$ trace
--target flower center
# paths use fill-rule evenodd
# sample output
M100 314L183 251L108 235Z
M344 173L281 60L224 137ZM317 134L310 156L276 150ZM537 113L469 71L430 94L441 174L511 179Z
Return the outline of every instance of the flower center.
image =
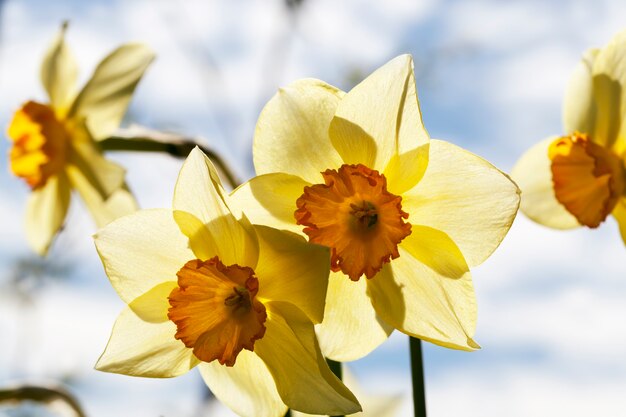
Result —
M57 118L53 110L49 106L30 101L15 113L9 126L7 134L13 143L10 153L10 163L12 172L26 181L33 190L44 186L48 178L59 173L62 169L66 159L68 144L68 136L62 123Z
M549 157L552 161L551 168L555 195L558 201L583 225L593 228L598 227L612 211L622 195L624 191L625 176L623 162L611 151L592 142L586 134L575 133L555 140L549 147Z
M258 280L251 268L237 265L226 266L215 256L208 261L192 260L186 263L178 272L178 287L173 289L169 297L170 306L168 313L168 318L178 326L175 338L181 340L187 347L192 349L195 356L202 361L209 362L217 359L221 365L233 366L241 349L253 350L255 341L263 337L265 333L266 310L264 305L255 298L258 292Z
M398 247L399 242L411 233L411 225L403 221L409 216L401 208L401 197L388 192L386 178L382 174L363 165L343 165L337 170L327 170L322 173L325 183L305 187L303 195L296 200L297 209L294 214L298 224L305 226L304 231L311 242L331 247L331 269L336 272L340 270L356 282L364 273L367 278L373 278L384 264L399 256Z

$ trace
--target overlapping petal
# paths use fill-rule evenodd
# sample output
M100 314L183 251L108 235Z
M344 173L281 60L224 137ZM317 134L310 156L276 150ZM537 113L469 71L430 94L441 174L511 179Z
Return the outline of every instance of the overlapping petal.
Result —
M575 132L594 132L595 122L597 110L593 89L593 63L599 51L598 49L591 49L585 53L582 59L578 64L573 73L569 81L565 95L563 111L563 118L564 132L571 134Z
M253 238L231 213L226 201L227 196L221 185L216 171L209 159L197 148L192 151L182 167L175 187L173 203L174 210L190 213L200 220L212 235L220 237L220 242L215 247L216 253L225 264L230 265L235 263L252 267L256 265L258 254L258 244Z
M324 313L324 303L326 297L330 258L330 252L329 248L308 243L300 236L264 226L255 226L259 241L260 256L255 271L259 281L259 297L268 300L289 302L301 309L313 323L321 323Z
M516 215L520 199L518 187L504 174L485 160L450 143L433 139L430 143L429 163L424 176L417 186L403 195L402 208L409 213L409 222L429 226L444 232L457 244L470 266L481 264L498 246L508 231Z
M67 178L63 172L60 175L51 177L43 187L32 192L28 201L26 213L26 229L28 242L37 253L42 256L46 255L53 239L62 226L70 203L70 185Z
M253 153L255 169L258 175L275 172L281 172L299 176L309 182L315 183L321 180L320 172L330 167L337 167L341 165L341 158L330 142L328 127L343 94L340 90L321 81L312 79L303 79L295 82L280 90L266 105L260 115L256 127L254 138Z
M289 303L281 302L267 302L268 312L267 330L264 337L256 342L255 351L266 364L275 381L279 393L285 404L300 411L317 414L340 415L349 414L362 410L354 396L332 373L326 364L317 344L312 323L307 318L298 308Z
M49 96L51 105L57 110L57 116L61 116L65 114L69 108L76 93L76 85L78 74L78 70L77 65L71 52L65 41L65 33L67 29L67 24L64 24L59 33L44 56L40 72L42 83Z
M147 46L140 44L126 44L116 49L101 61L90 79L75 99L67 117L78 119L86 118L89 129L96 140L104 139L117 129L125 113L135 88L139 82L147 68L154 59L154 53Z
M303 227L295 223L294 213L297 209L296 201L303 193L304 187L311 185L298 176L281 173L274 173L256 176L234 190L230 195L230 202L233 209L240 213L244 211L249 220L254 224L269 225L273 227L298 233L302 232Z
M593 63L593 84L594 96L597 107L597 115L595 121L595 129L593 133L593 141L608 148L614 147L620 152L626 149L626 127L622 123L626 114L626 75L626 30L613 37L609 44L598 52Z
M162 209L154 209L141 211L119 219L97 232L94 236L95 244L104 266L106 272L113 286L124 302L130 303L143 294L157 285L167 281L176 281L176 274L187 261L195 258L194 254L188 247L188 240L180 231L170 210ZM166 250L163 245L168 245Z
M316 328L321 349L328 358L338 361L351 361L364 357L375 349L386 340L393 330L392 326L384 322L377 314L367 293L367 281L364 277L358 281L351 281L347 276L340 272L331 272L330 276L323 323L315 327ZM373 279L378 279L376 275Z
M408 152L428 142L428 135L423 126L415 86L412 58L408 55L403 55L394 59L370 75L342 98L330 123L329 134L333 145L345 163L352 164L360 163L382 172L394 154Z
M461 277L451 278L443 274L441 270L435 269L414 257L404 248L407 243L400 247L400 257L385 265L379 274L368 282L368 291L375 309L382 319L396 328L412 336L446 347L463 350L473 350L479 347L473 340L476 315L475 297L470 274L466 265L466 271ZM418 241L412 245L423 244L428 245L434 242ZM434 252L444 248L430 248Z
M621 236L626 245L626 198L622 198L617 204L612 213L618 223Z
M253 352L242 350L238 356L235 366L229 367L221 365L216 361L209 363L201 363L199 367L201 375L213 394L222 402L240 415L245 416L272 417L281 417L285 415L288 407L284 404L279 395L273 378L263 360Z
M104 352L99 359L96 365L96 369L107 372L136 376L164 378L183 375L200 362L193 356L192 350L185 347L183 343L173 337L176 331L176 325L169 320L157 323L142 320L130 307L126 307L118 317L115 323L110 339Z
M552 179L551 162L548 155L549 146L557 138L551 137L533 146L519 159L511 173L512 178L516 181L522 192L521 211L532 220L543 225L558 229L569 229L581 226L575 217L567 211L565 207L558 202L555 195Z

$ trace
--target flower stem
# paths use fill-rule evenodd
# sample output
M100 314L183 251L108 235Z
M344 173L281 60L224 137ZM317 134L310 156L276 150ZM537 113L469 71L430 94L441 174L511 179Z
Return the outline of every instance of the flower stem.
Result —
M335 376L340 380L342 380L342 366L341 362L336 361L326 358L326 361L329 367ZM332 416L335 417L345 417L343 416Z
M414 417L426 417L426 411L425 390L422 353L421 340L409 336L411 369L414 409Z
M185 158L197 146L209 157L223 175L225 179L234 190L241 183L226 162L215 152L200 144L194 139L178 135L143 129L139 130L136 134L131 128L129 131L122 131L117 135L111 136L98 142L100 148L104 151L129 151L152 152L160 152L169 154L175 157Z
M12 402L33 401L41 403L48 404L58 400L62 401L69 406L77 417L86 417L77 400L71 394L61 387L25 385L12 388L0 389L0 403L7 402Z

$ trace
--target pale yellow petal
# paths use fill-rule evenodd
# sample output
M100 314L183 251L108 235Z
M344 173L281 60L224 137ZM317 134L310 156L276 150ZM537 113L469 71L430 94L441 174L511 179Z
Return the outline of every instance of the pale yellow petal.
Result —
M256 232L259 239L259 259L255 271L259 281L259 287L258 298L266 300L290 302L302 310L312 322L317 323L322 321L327 290L330 260L330 252L329 248L309 243L301 236L264 226L255 226Z
M41 80L44 87L49 96L51 105L62 115L68 110L72 100L76 93L76 84L78 73L78 69L73 55L65 42L65 34L67 27L67 23L64 23L54 41L50 46L45 55L42 64L40 72Z
M592 69L594 61L599 49L591 49L586 52L576 67L569 81L565 95L563 107L563 116L564 132L569 134L577 132L592 134L595 125L596 111L596 104L594 99Z
M612 214L615 218L618 224L621 236L626 245L626 197L623 197L618 203L614 209Z
M128 305L135 314L144 321L152 323L160 323L169 320L168 311L170 307L169 296L174 288L178 288L178 284L176 280L161 283L136 298Z
M151 209L138 212L121 218L97 232L94 236L96 248L102 261L107 274L114 288L125 302L130 303L138 297L159 284L170 281L176 281L176 274L188 260L195 259L195 255L188 247L188 240L180 231L170 210L162 209Z
M258 246L256 241L231 213L227 203L227 195L222 187L217 173L213 165L199 148L195 148L189 155L182 167L175 187L173 203L174 210L190 213L202 222L218 244L216 248L221 261L227 265L236 264L253 267L256 265L258 254ZM199 250L195 246L195 251Z
M401 195L412 188L419 183L427 169L429 160L429 152L430 144L428 143L417 148L402 154L394 154L385 169L383 173L387 181L387 188L392 194Z
M321 182L321 172L329 168L337 168L342 164L341 159L331 144L328 134L329 125L343 92L321 81L312 79L299 80L280 90L266 105L260 115L257 123L254 137L253 154L255 168L258 175L276 172L282 172L298 176L311 183Z
M445 232L459 247L470 266L481 264L498 246L508 231L518 210L520 197L518 188L507 176L485 160L450 143L433 139L430 143L429 165L424 176L417 186L403 195L402 207L409 215L408 221L414 224L426 225Z
M201 363L199 367L201 375L213 394L223 403L239 415L245 417L281 417L285 415L287 407L280 398L273 378L264 362L254 353L243 349L238 355L234 367L228 367L220 364L216 361L209 363Z
M284 403L292 409L312 414L344 415L353 413L362 409L352 393L332 374L319 349L312 324L303 312L290 303L280 302L271 302L266 304L268 314L265 337L255 342L255 351L266 364L275 381L277 389Z
M428 135L422 123L413 74L413 62L410 55L401 55L374 72L344 96L338 106L330 126L329 134L332 142L345 163L354 164L361 163L371 168L383 171L394 154L408 152L428 142Z
M76 118L86 118L90 130L96 140L104 139L119 127L137 85L147 68L154 59L154 53L147 46L140 44L127 44L118 48L102 60L89 80L75 100L69 113L69 117Z
M135 314L130 307L126 307L118 317L113 328L111 336L104 352L99 359L96 365L97 370L134 376L165 378L178 376L187 372L199 363L193 354L180 340L175 339L176 325L169 320L157 323L145 321Z
M337 361L352 361L366 356L386 340L393 330L393 327L383 321L376 313L370 299L367 295L367 281L364 277L356 282L352 281L344 274L340 272L331 272L330 276L323 322L316 329L321 349L325 356Z
M470 274L468 270L460 277L449 278L450 271L442 266L437 254L447 250L447 245L437 246L442 242L439 238L429 242L420 240L416 234L412 252L421 251L423 260L430 258L431 267L414 257L404 248L410 243L405 241L399 249L400 256L384 266L380 273L368 282L368 291L377 312L385 321L406 334L449 348L464 350L473 350L479 347L473 339L476 322L476 302ZM459 264L450 269L460 271ZM446 258L451 259L454 255L447 253ZM420 250L419 245L428 245Z
M36 253L42 256L46 255L52 241L61 228L63 224L70 202L70 187L67 179L63 173L57 176L50 177L43 187L32 192L29 198L26 211L26 228L27 238L30 245Z
M520 210L528 217L539 224L558 229L569 229L581 226L575 217L566 210L557 200L554 192L552 179L551 164L548 154L549 146L557 137L551 137L533 146L518 160L511 173L511 177L515 180L522 192Z
M626 127L621 124L626 116L626 94L624 90L626 86L626 29L613 37L609 44L598 52L593 64L593 82L594 96L597 107L597 114L595 126L595 130L592 134L593 141L606 147L613 147L622 152L626 147Z
M229 201L232 209L240 213L244 213L253 224L267 225L272 227L302 234L303 226L296 224L294 214L296 210L296 201L303 193L305 187L311 184L297 176L281 173L275 173L257 176L243 184L231 193Z

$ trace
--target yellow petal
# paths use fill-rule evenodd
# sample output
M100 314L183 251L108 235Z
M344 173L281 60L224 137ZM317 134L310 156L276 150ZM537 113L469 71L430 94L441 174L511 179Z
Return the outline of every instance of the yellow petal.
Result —
M592 135L592 141L606 147L614 147L619 153L626 148L626 127L622 126L622 121L626 115L626 95L624 91L626 84L626 31L622 31L612 39L608 45L599 51L593 64L593 84L595 101L597 106L596 128Z
M130 307L126 307L118 317L113 328L111 336L104 352L99 359L95 367L101 371L135 376L165 378L178 376L184 374L199 363L192 353L181 341L175 339L176 327L174 323L168 320L160 323L153 323L144 321L132 311Z
M130 303L138 297L159 284L169 281L176 281L176 274L188 260L195 259L194 253L187 246L188 240L180 231L173 218L172 211L164 209L153 209L141 211L119 219L97 232L94 236L95 244L107 274L114 288L125 302Z
M259 241L259 260L255 271L259 281L259 298L275 301L283 301L292 303L300 308L312 322L317 323L322 321L327 290L330 260L330 250L326 247L307 243L303 237L264 226L255 226Z
M618 203L614 209L612 213L618 223L619 228L621 236L626 245L626 198L622 198Z
M429 165L424 176L417 186L403 195L402 206L403 210L409 213L408 222L430 226L447 234L459 247L469 265L477 265L483 262L498 246L510 228L519 207L519 191L514 183L503 173L483 159L447 142L432 139L430 143Z
M65 34L67 27L67 23L63 23L58 35L45 54L40 73L42 83L49 96L51 105L59 112L63 113L68 110L75 93L78 70L74 57L64 40Z
M182 167L175 187L173 203L174 210L186 212L191 214L201 221L219 243L216 249L221 261L226 265L237 264L254 268L256 264L258 255L258 246L256 241L231 213L226 200L227 196L220 182L214 166L199 148L195 148L189 155ZM195 251L199 250L196 245ZM208 247L208 251L213 249Z
M281 173L258 175L240 186L231 193L229 200L233 209L244 213L253 224L267 225L276 228L290 231L301 234L304 227L296 224L294 214L297 208L296 201L304 192L304 187L311 184L297 176Z
M378 317L370 299L367 294L367 281L364 277L358 281L353 281L341 272L331 272L330 276L323 322L316 329L321 349L325 356L336 361L352 361L366 356L386 340L394 329Z
M291 303L273 302L265 304L268 310L265 336L256 342L255 351L266 364L275 381L277 389L284 403L292 409L312 414L344 415L353 413L361 410L360 405L352 393L332 374L319 349L312 324L302 312Z
M458 259L456 265L451 268L457 272L463 269L467 271L460 277L448 277L450 271L441 265L441 261L437 259L438 254L445 253L449 261L455 256L445 252L449 248L445 241L433 233L430 241L419 239L419 235L426 236L423 230L411 240L413 234L403 241L399 249L400 257L385 265L380 273L368 282L368 291L377 312L384 320L406 334L449 348L464 350L473 350L479 347L473 339L476 322L476 302L470 274L466 265L461 268L462 258ZM414 258L405 248L410 247L412 253L420 253L421 259ZM425 264L422 260L429 260L429 265ZM419 247L426 244L430 246L423 248Z
M567 133L582 132L592 134L594 128L596 113L596 104L594 99L592 69L594 61L599 49L591 49L586 52L576 67L569 81L564 99L563 112L563 117L564 131Z
M160 323L169 320L168 313L170 306L169 297L173 289L178 287L178 283L175 279L171 281L167 281L157 285L145 293L134 299L129 305L135 314L144 321L152 323Z
M140 44L129 44L119 47L101 61L94 73L77 97L72 106L68 116L72 118L86 118L90 130L96 140L104 139L119 127L136 86L147 68L154 58L154 53L147 46Z
M352 164L361 163L382 172L395 153L406 153L428 142L428 135L422 123L413 74L413 62L410 55L403 55L394 59L376 71L355 87L343 98L338 106L330 126L329 133L332 142L345 163Z
M50 177L43 187L32 192L29 198L26 213L26 226L27 238L29 243L35 252L42 256L46 255L51 243L55 236L62 226L70 203L70 189L68 181L62 172L60 175Z
M282 401L277 391L275 382L266 365L255 353L243 349L238 355L235 365L231 367L220 365L217 360L210 363L201 363L199 367L201 375L213 394L222 402L240 416L249 417L281 417L285 415L287 407Z
M341 159L331 144L328 134L329 125L343 92L319 80L305 79L299 80L280 90L265 106L259 117L255 132L253 150L254 163L257 174L280 172L299 176L309 182L316 183L321 180L320 172L328 168L336 168L342 164Z
M551 137L533 146L519 159L511 173L511 177L516 181L522 192L522 196L520 208L523 213L534 221L546 226L558 229L569 229L581 226L574 216L568 212L566 208L557 201L554 191L552 178L551 163L548 154L549 146L557 137Z
M392 194L401 195L415 186L422 178L427 169L429 158L429 142L403 154L394 154L385 169L383 173L387 181L388 189Z

